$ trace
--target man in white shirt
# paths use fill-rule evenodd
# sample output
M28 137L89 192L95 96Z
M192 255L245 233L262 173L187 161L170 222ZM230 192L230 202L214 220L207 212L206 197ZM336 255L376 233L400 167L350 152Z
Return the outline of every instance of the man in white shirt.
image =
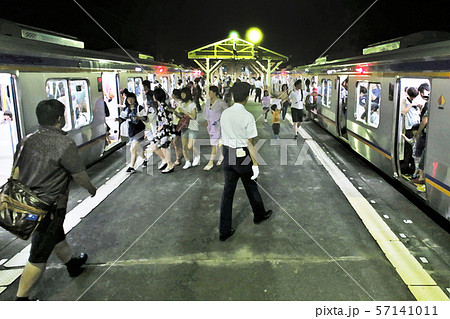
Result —
M263 85L261 81L261 77L257 77L259 78L255 81L254 87L255 85L255 91L256 93L254 101L255 101L256 103L258 98L260 103L261 103L261 97L262 89Z
M294 139L297 139L298 129L300 126L303 119L303 99L302 82L301 80L297 80L294 84L295 89L290 93L289 98L291 102L291 110L294 132Z
M233 235L235 230L232 227L232 207L234 194L238 180L241 178L252 208L254 215L253 223L258 224L267 219L272 215L272 210L266 211L255 180L259 174L258 164L256 160L256 151L251 140L257 136L257 132L255 120L252 114L246 110L244 106L248 101L249 97L250 85L244 82L234 83L232 90L235 103L223 112L221 118L221 131L224 150L224 171L225 183L221 201L220 224L219 228L220 234L219 240L224 241ZM247 160L250 155L251 161Z

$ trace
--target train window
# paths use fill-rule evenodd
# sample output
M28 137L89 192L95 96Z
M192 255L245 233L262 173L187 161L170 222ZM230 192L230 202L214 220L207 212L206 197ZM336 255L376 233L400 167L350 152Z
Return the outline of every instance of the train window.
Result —
M69 80L70 93L72 102L72 108L75 126L74 124L75 129L86 125L91 122L91 108L89 100L88 84L86 80Z
M67 80L56 79L54 80L47 80L46 85L46 95L47 99L56 99L61 102L65 105L65 120L66 124L61 130L68 131L72 129L72 118L70 110L70 101L69 97L68 84Z
M128 78L127 87L128 91L134 93L135 93L135 89L134 78Z
M367 117L368 123L370 126L375 127L375 128L379 126L380 111L381 93L381 84L379 83L369 83L369 90L370 112Z
M143 84L142 85L143 79L144 78L138 77L134 79L134 84L135 86L134 91L136 95L137 99L137 101L139 104L140 105L144 105L144 95Z
M144 103L144 94L142 82L143 82L143 78L139 77L135 77L137 78L128 78L128 85L127 85L129 92L135 93L137 98L137 103L138 101L139 105L143 105Z
M331 97L332 85L332 81L323 79L322 82L322 105L329 108L331 105Z
M357 83L356 94L356 99L357 103L356 108L354 115L356 120L364 123L368 124L373 127L378 127L379 123L380 106L381 98L381 83L374 83L366 81L360 81Z

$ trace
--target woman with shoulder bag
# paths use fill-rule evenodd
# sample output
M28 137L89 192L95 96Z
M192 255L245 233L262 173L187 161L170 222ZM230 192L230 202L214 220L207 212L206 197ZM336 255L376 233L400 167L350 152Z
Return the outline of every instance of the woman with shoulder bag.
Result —
M144 166L146 166L146 162L142 143L144 140L145 125L144 121L147 121L147 117L145 114L145 108L137 103L136 96L134 93L129 93L126 100L124 109L121 114L119 118L120 123L123 123L124 121L128 121L128 131L129 141L131 145L130 148L131 158L130 165L126 171L128 173L134 173L135 171L134 165L135 165L138 156L144 158Z

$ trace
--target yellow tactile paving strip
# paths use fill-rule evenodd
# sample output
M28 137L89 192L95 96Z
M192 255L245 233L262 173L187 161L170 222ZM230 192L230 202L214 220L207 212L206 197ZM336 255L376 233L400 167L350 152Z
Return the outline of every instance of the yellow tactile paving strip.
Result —
M368 201L362 195L335 164L304 129L300 128L299 133L306 141L316 156L322 163L348 200L372 236L378 244L399 275L408 287L411 292L418 301L448 301L450 300L446 294L423 268L417 260L391 230ZM288 120L292 123L291 116L287 114Z

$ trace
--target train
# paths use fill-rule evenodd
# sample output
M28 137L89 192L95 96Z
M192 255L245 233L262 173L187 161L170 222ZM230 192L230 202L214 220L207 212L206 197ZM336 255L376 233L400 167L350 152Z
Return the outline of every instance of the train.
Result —
M363 50L363 54L359 56L328 61L326 57L316 60L313 64L296 67L289 71L283 71L272 75L273 89L277 89L282 82L291 86L294 80L300 78L304 81L315 82L319 95L316 101L316 108L307 112L309 118L333 135L349 145L351 149L415 194L427 205L436 211L448 221L450 220L450 87L450 38L448 33L426 31L373 44ZM405 130L405 121L401 111L401 106L406 96L406 90L410 87L416 88L425 83L431 88L428 102L429 109L424 160L425 185L414 184L403 163L405 154L404 150L406 141L402 136ZM366 92L366 98L370 102L369 106L361 104L362 92ZM424 98L416 104L424 105Z
M120 106L123 102L120 95L120 89L125 88L136 94L138 102L142 105L144 101L143 80L148 79L152 86L159 85L167 92L172 92L179 80L193 79L197 70L173 64L154 61L151 56L140 54L134 57L129 53L122 55L84 49L84 43L77 38L0 19L0 186L9 177L15 149L18 142L28 134L34 131L38 125L34 110L40 100L55 98L66 105L66 126L62 129L76 142L81 157L85 165L92 164L106 154L124 143L120 133L118 118L120 113Z

